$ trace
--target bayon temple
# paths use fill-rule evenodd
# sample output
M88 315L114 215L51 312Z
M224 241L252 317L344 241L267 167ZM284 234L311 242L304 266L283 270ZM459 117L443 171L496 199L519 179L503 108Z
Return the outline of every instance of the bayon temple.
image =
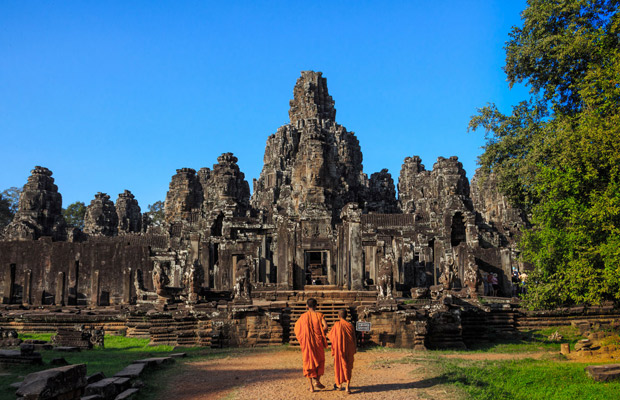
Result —
M296 341L289 328L308 297L316 297L329 316L330 308L349 307L354 319L372 321L371 341L414 347L464 344L475 332L467 328L463 315L494 311L477 300L484 295L482 276L493 271L499 278L499 296L512 297L511 273L521 268L515 242L526 219L497 192L493 177L469 181L458 157L439 158L429 170L418 156L404 158L396 189L392 175L386 169L368 175L363 171L361 147L355 134L336 122L336 110L321 72L303 71L295 85L289 111L290 121L267 138L262 172L251 188L232 153L223 153L211 168L180 168L172 177L165 201L165 222L155 226L128 189L113 202L108 194L98 192L88 206L83 229L68 228L62 215L62 197L49 169L35 166L22 191L17 213L0 241L0 296L4 307L0 324L43 329L43 321L54 326L77 322L105 325L109 331L148 337L158 343L218 345L262 345ZM506 301L499 309L511 311Z

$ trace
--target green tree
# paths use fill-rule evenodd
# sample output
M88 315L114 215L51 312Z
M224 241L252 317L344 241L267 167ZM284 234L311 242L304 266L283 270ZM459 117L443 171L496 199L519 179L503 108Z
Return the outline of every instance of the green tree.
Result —
M19 198L22 191L22 189L15 187L11 187L6 189L0 193L0 230L8 225L12 220L18 209Z
M6 189L0 193L1 197L9 202L9 206L12 217L15 215L18 209L19 199L23 189L16 187L11 187Z
M491 103L470 120L469 129L485 128L487 142L479 159L483 174L494 172L498 175L500 191L515 205L526 211L530 215L533 228L525 232L520 243L525 260L534 264L526 304L534 308L539 308L578 303L598 304L607 300L620 301L620 102L619 1L587 0L568 1L554 0L530 0L523 14L523 27L514 28L507 46L506 71L510 85L523 81L531 86L533 98L514 107L510 115L503 114Z
M155 226L160 226L164 223L165 219L164 208L164 201L158 201L153 204L148 205L148 210L146 213L149 219L149 224Z
M1 194L0 195L0 231L5 227L12 221L13 215L11 212L10 207L10 203L7 199L3 198Z
M84 202L77 201L71 204L65 209L62 210L63 215L68 226L71 227L82 229L84 228L84 219L86 211L86 207Z

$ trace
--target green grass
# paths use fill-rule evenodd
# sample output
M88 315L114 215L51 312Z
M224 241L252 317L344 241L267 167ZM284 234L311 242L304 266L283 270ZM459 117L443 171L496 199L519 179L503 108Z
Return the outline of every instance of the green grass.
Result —
M617 398L620 391L620 382L606 383L595 382L586 375L584 368L587 364L547 360L538 360L528 359L509 361L471 361L442 359L435 361L435 368L441 369L441 374L434 379L437 384L447 384L456 386L468 394L472 399L489 400L494 399L505 400L566 400L587 399L592 400Z
M19 338L23 340L37 340L50 341L52 336L53 336L57 333L54 332L50 332L46 333L21 333L19 334Z
M287 346L251 349L241 349L235 348L215 349L200 347L190 348L174 351L172 346L149 346L149 339L131 338L119 336L105 336L105 348L99 348L77 352L41 351L44 363L42 366L33 366L15 367L5 370L0 369L0 375L9 372L9 376L0 376L0 399L15 399L15 390L8 387L9 384L22 380L25 375L41 370L51 368L50 361L54 358L63 357L71 364L86 363L88 375L102 371L108 378L118 372L134 361L143 358L165 356L173 352L187 352L187 358L177 359L175 364L147 372L141 379L145 382L145 386L140 391L139 399L151 399L156 397L177 374L181 372L183 365L186 361L204 360L245 355L249 353L282 350L287 348ZM25 339L48 340L54 333L39 333L35 334L20 334L20 338Z
M86 363L88 375L101 371L108 377L120 371L135 360L150 357L165 356L174 349L170 346L148 346L149 339L130 338L118 336L105 336L105 348L101 349L85 350L78 352L41 351L44 365L40 366L34 366L12 367L6 370L0 369L0 373L10 373L10 376L0 376L0 399L8 398L14 398L14 390L7 388L9 384L18 381L27 374L51 367L49 363L54 358L63 357L71 364ZM19 338L26 339L48 340L52 333L38 334L21 334ZM191 348L182 350L191 354L196 354L206 349Z

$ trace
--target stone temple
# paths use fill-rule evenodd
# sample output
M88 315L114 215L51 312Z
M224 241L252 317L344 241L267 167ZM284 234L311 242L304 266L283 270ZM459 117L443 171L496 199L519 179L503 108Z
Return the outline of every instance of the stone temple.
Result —
M181 168L172 176L165 202L165 223L155 227L143 213L132 193L126 190L114 203L108 194L98 192L87 208L83 230L67 228L61 213L62 199L50 170L37 166L25 184L13 222L5 229L0 246L0 297L6 308L0 324L43 328L41 320L58 327L51 310L64 310L63 319L107 325L107 330L125 330L129 335L150 336L154 342L181 344L212 344L251 345L295 341L289 329L305 298L316 297L326 307L350 307L354 318L374 321L375 326L383 326L383 342L386 337L399 345L426 346L432 342L463 343L463 326L446 297L468 303L483 295L482 272L495 272L499 275L500 295L511 296L510 272L519 266L514 239L525 222L523 216L497 192L493 178L468 180L458 157L439 158L429 171L417 155L404 159L396 189L392 175L385 169L368 175L363 172L361 147L355 134L336 122L336 110L321 72L303 71L295 84L289 111L290 121L267 138L262 172L251 189L232 152L222 154L212 168ZM88 318L78 311L85 307L92 311ZM13 316L19 306L21 318Z

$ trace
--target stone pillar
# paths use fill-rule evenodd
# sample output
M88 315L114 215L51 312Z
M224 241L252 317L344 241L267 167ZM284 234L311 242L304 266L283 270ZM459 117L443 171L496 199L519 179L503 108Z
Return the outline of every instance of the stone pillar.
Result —
M361 226L361 222L354 222L349 224L350 229L349 233L351 261L350 260L351 274L351 290L363 290L364 271L363 260Z
M10 264L6 270L5 269L4 287L3 304L10 304L12 300L14 293L15 282L16 266L15 264Z
M272 275L272 264L270 259L265 259L265 283L276 283L271 280Z
M55 300L55 305L60 306L64 306L65 304L64 298L65 292L65 273L63 272L58 272L56 281Z
M336 278L335 280L336 275L332 264L331 255L331 250L330 252L329 250L325 252L325 256L327 268L327 274L328 284L332 285L336 283Z
M130 304L132 300L132 289L133 285L132 274L132 268L126 268L123 272L123 277L122 290L123 296L122 300L123 304Z
M277 246L277 285L283 288L288 288L289 284L287 267L288 265L288 254L287 250L288 244L288 236L286 227L286 223L281 223L278 229Z
M362 212L357 203L349 203L342 209L341 217L345 223L347 228L346 235L347 245L349 252L348 256L349 262L349 281L351 290L363 290L364 269L363 260L362 238L361 215Z
M91 306L95 306L99 305L99 295L100 285L99 274L99 270L95 270L92 274L91 281L91 300L90 304Z
M68 305L78 305L78 291L79 269L79 261L76 260L70 270L69 283Z
M23 289L22 304L24 305L28 305L30 304L31 294L31 286L32 282L31 281L32 271L29 269L24 272L24 284Z
M239 260L238 255L232 255L232 268L230 269L231 273L231 278L230 283L231 289L235 287L234 286L236 282L236 271L237 263Z

